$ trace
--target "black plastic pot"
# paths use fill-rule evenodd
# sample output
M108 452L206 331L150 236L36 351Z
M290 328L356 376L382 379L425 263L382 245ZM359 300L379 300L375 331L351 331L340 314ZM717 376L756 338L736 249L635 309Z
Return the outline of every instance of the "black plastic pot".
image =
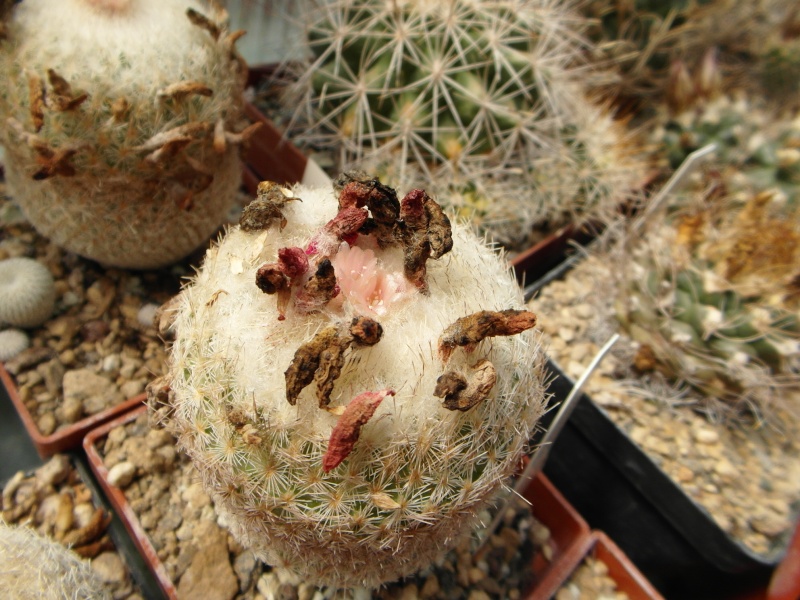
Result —
M732 538L717 524L706 510L692 499L596 404L585 393L579 401L568 423L554 445L544 472L594 529L603 530L614 540L665 597L680 600L695 598L728 598L746 588L763 585L781 558L780 553L765 556L756 554ZM557 400L566 398L574 382L550 361L549 366L554 376L550 389ZM551 281L562 278L578 258L565 262L526 290L528 298ZM545 418L552 418L553 410Z

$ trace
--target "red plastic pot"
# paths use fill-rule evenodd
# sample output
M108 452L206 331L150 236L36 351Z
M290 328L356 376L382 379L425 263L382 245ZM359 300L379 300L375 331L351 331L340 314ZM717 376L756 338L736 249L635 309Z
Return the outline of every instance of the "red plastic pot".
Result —
M87 432L142 404L145 398L145 394L140 394L121 403L78 421L49 435L42 435L32 415L19 396L15 382L4 366L0 362L0 379L25 428L37 451L42 459L49 457L54 454L78 448Z
M138 409L130 412L93 430L87 434L83 441L83 446L90 466L96 478L106 497L119 517L132 540L134 545L143 558L149 569L163 593L172 600L178 600L177 591L156 551L121 489L111 484L108 479L108 471L98 450L98 446L111 430L124 425L134 420L147 409L145 405Z

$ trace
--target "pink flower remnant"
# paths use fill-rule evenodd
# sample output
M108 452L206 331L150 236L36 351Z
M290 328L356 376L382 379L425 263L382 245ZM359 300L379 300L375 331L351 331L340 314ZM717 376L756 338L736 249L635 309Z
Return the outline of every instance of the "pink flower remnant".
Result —
M332 260L338 285L345 298L360 312L371 313L378 316L384 316L391 305L404 297L409 289L408 283L402 273L388 271L380 265L374 252L370 249L364 249L343 243Z

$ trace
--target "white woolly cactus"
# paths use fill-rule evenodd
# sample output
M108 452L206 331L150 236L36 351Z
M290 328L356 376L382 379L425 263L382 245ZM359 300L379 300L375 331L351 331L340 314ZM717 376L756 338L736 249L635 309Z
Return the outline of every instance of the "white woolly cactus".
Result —
M252 130L239 124L246 67L233 46L243 32L228 32L225 13L214 1L184 0L66 0L59 2L28 0L9 9L0 37L0 140L6 151L6 176L10 191L34 227L64 248L111 266L149 268L167 265L187 255L215 231L232 203L240 178L240 143Z
M336 182L340 200L330 189L296 188L291 192L265 182L240 223L208 255L196 278L164 311L174 316L170 374L149 387L150 402L192 458L233 533L269 563L291 569L313 583L342 587L374 587L420 569L454 544L517 464L545 405L543 358L534 330L535 315L523 310L522 294L506 264L462 224L453 224L423 190L412 190L400 201L392 189L359 174L348 174Z
M113 596L88 562L84 562L74 553L57 542L47 538L26 527L10 527L0 521L0 587L6 597L21 600L98 600L109 599Z
M52 315L55 306L56 292L54 278L46 266L32 258L16 257L0 261L0 323L6 323L19 327L36 327L40 325Z

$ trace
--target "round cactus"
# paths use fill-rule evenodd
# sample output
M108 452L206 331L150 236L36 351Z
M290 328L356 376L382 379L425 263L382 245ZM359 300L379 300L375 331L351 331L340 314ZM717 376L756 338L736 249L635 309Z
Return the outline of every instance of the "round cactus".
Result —
M0 585L8 597L23 600L62 600L66 598L77 600L97 600L110 599L112 595L92 568L90 564L81 560L78 556L57 542L42 536L25 527L9 527L0 520L0 563L3 567L0 571Z
M391 183L403 187L408 180L421 181L448 204L453 197L487 235L511 247L523 245L533 224L562 225L565 215L581 222L615 209L639 180L644 167L622 151L604 165L614 173L599 173L592 161L618 146L634 146L606 111L589 101L582 80L587 74L581 64L581 21L570 2L475 0L380 2L339 0L320 3L305 14L310 60L286 94L286 105L294 111L296 139L339 151L339 166L366 165Z
M36 327L40 325L52 315L55 306L56 292L54 279L48 268L34 259L22 257L0 260L0 323L6 323L19 327Z
M17 329L7 329L0 331L0 362L4 362L12 359L30 346L30 339L24 331Z
M777 415L798 409L781 401L786 388L800 388L800 206L797 202L800 154L794 146L798 138L795 114L776 120L773 127L745 127L736 116L756 124L767 118L754 104L717 101L688 119L677 118L687 128L679 137L667 127L665 138L669 144L681 140L691 148L700 136L720 142L721 157L703 177L695 178L689 192L672 196L663 219L653 219L631 235L623 234L608 255L601 253L601 262L619 266L609 274L614 281L616 320L640 346L635 365L642 370L655 370L698 391L706 405L737 416L749 412L775 420Z
M415 189L399 201L394 191L373 179L351 174L338 181L339 198L329 189L296 188L291 192L263 182L260 197L247 208L240 225L209 251L195 280L163 312L174 317L170 370L167 378L149 385L150 405L175 434L198 469L233 534L271 564L289 568L313 583L343 587L375 587L426 566L465 533L506 477L513 473L545 405L543 361L532 312L524 311L521 292L505 263L461 224L453 225L427 193Z
M188 254L209 237L222 222L234 198L240 178L239 144L253 129L238 133L246 68L233 46L242 32L228 32L225 13L213 2L189 0L68 0L56 3L32 0L14 5L4 19L0 50L0 141L6 149L5 167L9 190L35 228L66 249L109 265L134 268L151 268L166 265Z

